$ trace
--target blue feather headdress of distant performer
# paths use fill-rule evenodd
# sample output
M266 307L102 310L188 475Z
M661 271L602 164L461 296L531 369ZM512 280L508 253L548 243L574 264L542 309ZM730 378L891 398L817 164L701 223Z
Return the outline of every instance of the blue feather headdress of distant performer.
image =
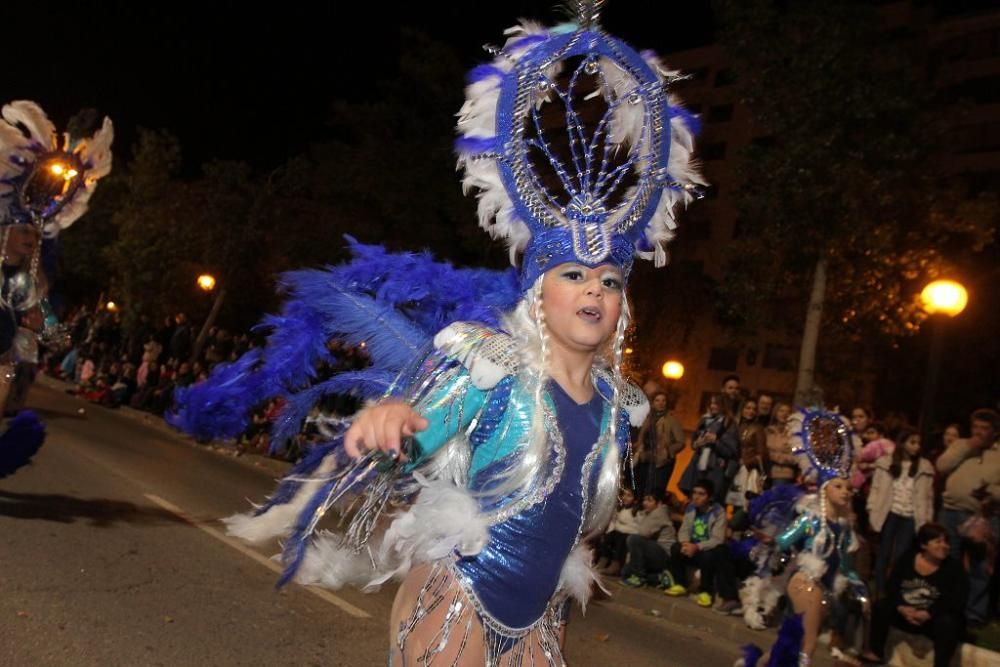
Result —
M110 173L112 160L113 125L109 118L105 118L101 128L90 138L76 138L64 133L61 138L44 112L36 103L29 101L16 101L2 107L0 127L0 201L3 205L0 221L3 225L32 224L39 228L45 238L51 238L68 227L84 213L99 179Z
M603 30L597 21L603 2L570 2L576 21L548 28L526 20L506 31L507 43L501 48L487 47L495 58L469 72L465 103L458 116L456 149L465 192L477 191L479 224L494 237L508 242L512 264L520 264L521 287L526 290L549 268L570 261L590 266L613 262L627 274L634 256L653 260L660 267L668 261L665 246L675 233L674 207L693 200L704 183L691 156L698 122L667 90L684 76L664 68L653 51L638 52Z

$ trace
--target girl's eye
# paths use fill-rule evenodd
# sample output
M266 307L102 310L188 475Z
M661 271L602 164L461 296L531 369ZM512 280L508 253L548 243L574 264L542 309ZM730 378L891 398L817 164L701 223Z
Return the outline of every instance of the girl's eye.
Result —
M576 270L568 270L562 274L564 278L571 280L577 280L582 279L583 275L582 271Z
M616 290L620 290L622 288L622 284L620 280L616 278L612 277L606 277L601 281L605 288Z

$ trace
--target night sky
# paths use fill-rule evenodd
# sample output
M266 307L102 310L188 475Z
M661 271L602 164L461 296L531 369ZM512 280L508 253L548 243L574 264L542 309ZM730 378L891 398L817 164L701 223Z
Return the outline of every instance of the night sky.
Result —
M371 98L376 80L392 75L399 63L399 33L409 27L455 47L469 68L488 58L481 45L503 43L502 31L521 16L554 23L562 17L553 0L484 3L407 3L408 9L395 9L395 3L370 2L284 3L137 3L133 2L25 3L15 9L5 2L4 55L7 59L0 82L0 101L28 98L38 101L60 128L80 108L93 107L115 120L117 155L130 144L136 127L166 128L179 137L188 170L212 158L245 160L259 167L270 167L302 151L309 142L322 136L331 100ZM604 26L639 47L665 52L701 45L710 39L714 23L708 2L684 3L624 0L608 3L603 16Z

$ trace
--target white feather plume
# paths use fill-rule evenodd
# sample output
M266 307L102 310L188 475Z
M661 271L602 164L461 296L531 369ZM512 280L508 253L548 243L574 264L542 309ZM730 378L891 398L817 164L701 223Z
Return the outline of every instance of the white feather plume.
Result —
M587 603L592 595L593 585L597 584L606 594L611 594L604 586L602 581L593 566L593 550L582 542L572 550L561 571L557 589L572 597L578 601L585 613Z

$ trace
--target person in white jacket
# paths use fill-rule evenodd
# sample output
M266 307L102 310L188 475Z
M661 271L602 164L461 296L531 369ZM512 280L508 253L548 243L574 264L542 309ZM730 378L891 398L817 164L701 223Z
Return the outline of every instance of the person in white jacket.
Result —
M933 492L934 470L932 464L925 458L921 457L921 442L919 434L911 430L904 430L897 439L898 445L893 453L880 457L874 464L872 484L867 503L871 526L880 536L875 566L876 583L879 591L884 593L888 568L912 547L917 531L933 519Z

